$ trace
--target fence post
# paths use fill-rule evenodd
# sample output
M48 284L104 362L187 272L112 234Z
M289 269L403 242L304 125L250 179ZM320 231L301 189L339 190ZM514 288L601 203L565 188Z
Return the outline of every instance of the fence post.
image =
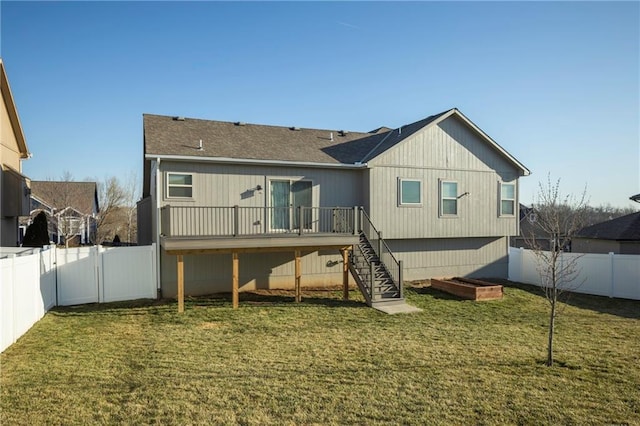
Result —
M524 271L525 255L525 251L524 247L520 247L519 252L519 266L518 277L517 282L523 282Z
M608 252L609 256L610 278L610 292L609 297L614 297L615 293L615 286L614 265L615 256L614 258L614 252Z

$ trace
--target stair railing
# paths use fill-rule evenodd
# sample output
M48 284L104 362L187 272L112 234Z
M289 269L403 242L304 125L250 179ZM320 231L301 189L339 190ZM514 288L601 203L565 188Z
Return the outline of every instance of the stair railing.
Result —
M400 298L403 298L403 281L402 261L398 261L393 254L383 238L382 233L375 228L369 217L361 206L359 223L362 231L372 246L382 264L386 268L400 292Z

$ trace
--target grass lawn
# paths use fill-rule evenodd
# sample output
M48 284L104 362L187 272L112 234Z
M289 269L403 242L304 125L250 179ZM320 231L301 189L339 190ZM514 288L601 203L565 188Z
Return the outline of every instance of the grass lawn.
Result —
M229 297L187 299L185 314L178 315L176 302L148 302L98 305L55 309L1 355L0 424L415 424L640 424L640 302L574 295L557 322L556 367L544 367L548 304L535 287L510 285L505 290L504 300L485 302L462 301L428 288L407 288L408 301L424 310L418 314L389 316L366 307L355 290L351 292L354 301L342 302L338 291L305 292L302 304L293 304L293 293L241 294L240 309L233 311Z

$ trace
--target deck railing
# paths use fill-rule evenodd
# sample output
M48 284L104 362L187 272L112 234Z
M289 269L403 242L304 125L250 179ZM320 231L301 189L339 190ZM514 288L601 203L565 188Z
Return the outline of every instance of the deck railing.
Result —
M356 234L359 226L356 222L358 218L357 207L250 207L231 206L222 207L172 206L167 205L161 208L161 233L168 237L237 237L281 234L294 235L326 234L330 233L349 234Z

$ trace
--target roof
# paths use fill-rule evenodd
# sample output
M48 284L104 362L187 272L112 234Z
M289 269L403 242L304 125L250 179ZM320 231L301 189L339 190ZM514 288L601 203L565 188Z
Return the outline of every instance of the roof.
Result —
M11 124L18 146L20 153L20 157L24 159L29 158L29 153L22 127L19 118L17 110L7 77L3 61L0 57L0 89L3 100L5 103Z
M97 193L97 186L95 182L71 182L49 181L31 181L31 193L34 197L55 209L59 210L70 207L85 215L89 215L94 213L94 202L96 207L98 206Z
M636 212L628 215L623 216L607 221L583 228L576 235L577 237L586 238L610 240L640 241L640 212Z
M206 159L222 158L227 159L269 161L283 161L342 165L351 165L365 163L378 156L422 129L432 126L453 115L457 115L461 119L501 155L505 157L527 176L530 171L477 127L455 108L394 129L380 127L368 133L337 130L271 126L234 122L227 122L147 114L143 114L144 138L144 154L149 157L160 156L187 157ZM202 140L202 149L199 148Z
M640 202L640 194L637 194L632 196L631 195L630 200L637 202Z

